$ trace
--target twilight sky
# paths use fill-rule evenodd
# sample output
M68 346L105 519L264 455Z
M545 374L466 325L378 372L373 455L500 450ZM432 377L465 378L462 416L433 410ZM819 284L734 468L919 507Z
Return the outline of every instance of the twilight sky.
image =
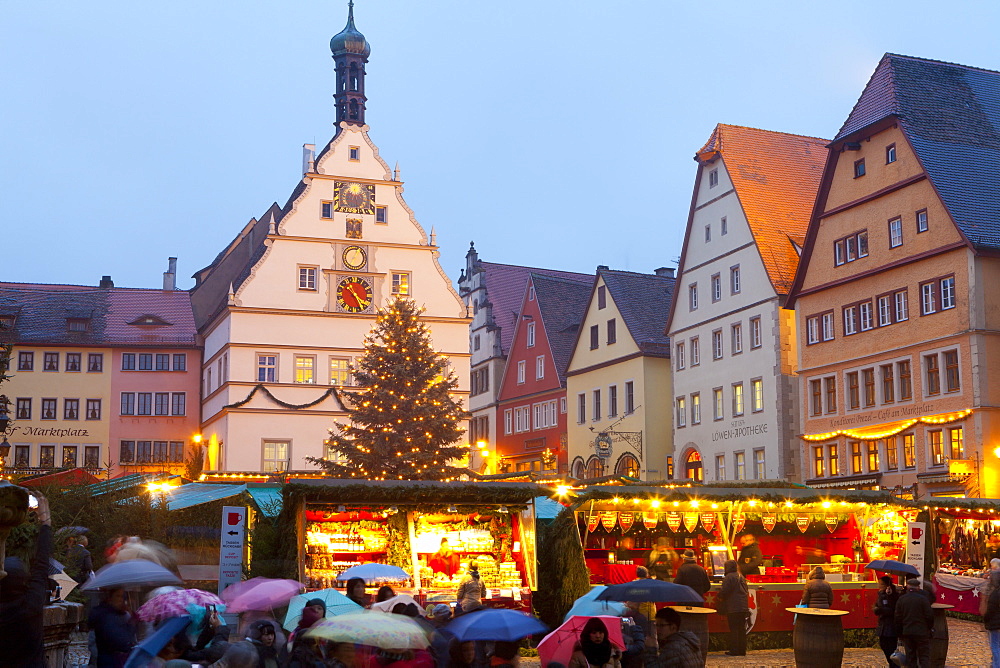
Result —
M372 46L367 81L369 133L390 166L399 160L406 199L425 229L435 228L445 271L456 280L471 239L486 260L592 273L597 264L643 272L677 263L696 169L692 157L719 122L828 138L838 131L884 51L1000 70L996 39L1000 2L957 2L671 2L663 0L540 0L524 3L475 0L356 0L356 23ZM261 215L274 200L283 205L300 177L302 143L325 144L333 134L333 72L328 40L346 24L346 0L218 0L130 1L0 0L0 197L6 217L0 281L93 284L110 273L118 286L158 287L170 254L179 257L179 288L192 287L191 273L210 263L251 217Z

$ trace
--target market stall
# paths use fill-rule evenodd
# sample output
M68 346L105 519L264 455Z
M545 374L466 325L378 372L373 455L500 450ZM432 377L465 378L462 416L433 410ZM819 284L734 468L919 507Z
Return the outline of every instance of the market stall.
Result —
M938 554L941 562L934 576L939 601L954 606L953 611L979 615L980 596L987 582L985 576L991 559L1000 557L1000 516L995 509L996 500L975 499L935 508L935 518L939 537Z
M336 580L343 571L362 562L389 563L404 569L408 579L388 583L398 593L408 593L424 606L428 602L455 602L458 585L474 561L490 594L484 602L486 606L530 609L531 591L536 588L534 498L543 491L536 484L491 482L449 483L402 481L362 482L350 480L301 480L284 488L284 505L293 509L298 522L297 538L301 581L311 590L344 585Z

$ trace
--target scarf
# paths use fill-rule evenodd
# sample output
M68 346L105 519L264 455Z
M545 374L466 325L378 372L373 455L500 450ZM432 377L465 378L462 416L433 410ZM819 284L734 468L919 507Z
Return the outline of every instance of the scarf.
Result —
M588 638L582 639L581 644L582 652L591 666L603 666L610 662L612 651L612 645L605 635L604 641L598 644L593 642Z

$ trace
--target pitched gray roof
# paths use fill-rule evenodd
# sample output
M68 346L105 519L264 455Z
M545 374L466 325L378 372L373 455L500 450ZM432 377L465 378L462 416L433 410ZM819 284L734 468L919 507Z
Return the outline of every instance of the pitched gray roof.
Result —
M973 244L995 249L1000 248L1000 133L1000 72L887 53L880 62L834 142L888 117L896 116L953 219Z
M578 331L586 310L592 288L593 278L588 276L585 280L572 280L564 278L532 273L531 277L546 336L551 350L555 367L561 384L565 384L567 366L575 345Z
M666 325L674 290L675 279L671 277L600 268L598 272L607 287L611 297L619 311L631 336L644 354L670 357L670 338L666 336Z

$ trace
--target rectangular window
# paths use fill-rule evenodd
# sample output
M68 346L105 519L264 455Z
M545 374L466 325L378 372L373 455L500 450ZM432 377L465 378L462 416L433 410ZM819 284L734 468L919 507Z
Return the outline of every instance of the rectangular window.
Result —
M59 372L59 360L60 354L57 352L45 352L43 358L43 371L50 372Z
M700 344L699 337L693 337L690 339L691 357L691 366L696 366L700 364Z
M676 370L683 370L685 367L685 342L681 342L676 344L675 349L675 366Z
M167 441L153 441L153 452L152 461L156 463L162 463L166 462L167 456Z
M840 475L839 464L839 448L838 444L828 444L828 458L830 475L835 476Z
M545 355L540 355L536 357L536 379L539 380L544 378L545 374Z
M633 381L627 381L625 384L625 414L627 415L633 413L635 409L634 398L634 385Z
M860 321L860 327L861 331L866 331L872 329L874 326L872 305L871 301L866 301L859 304Z
M609 390L608 397L608 417L616 417L618 414L618 398L617 385L610 385L608 389Z
M168 447L168 461L172 463L180 463L184 461L184 442L170 441Z
M410 285L410 272L394 272L392 275L392 283L391 294L399 296L407 296L411 294Z
M741 292L741 283L740 266L737 265L730 268L730 282L731 294L737 294Z
M271 383L276 382L276 373L277 355L258 355L257 360L257 382L267 382Z
M878 323L880 327L887 326L892 324L892 312L890 299L889 295L878 296L877 302L878 306Z
M751 339L751 348L754 349L762 347L762 342L761 317L750 317Z
M315 383L315 356L306 356L296 355L294 358L294 365L295 369L294 382L302 384L311 384Z
M30 467L30 446L26 445L22 446L19 445L15 446L14 465L17 468L26 468Z
M690 284L689 287L689 310L693 311L698 308L698 295L697 284Z
M847 249L847 262L854 262L857 258L857 245L856 236L851 236L846 239Z
M330 358L330 384L343 387L350 385L350 378L349 359L345 358Z
M857 307L852 305L853 306L843 307L843 327L845 336L852 335L857 332Z
M853 475L863 473L863 458L861 446L861 441L849 441L849 448L851 452L852 470Z
M163 392L158 392L154 394L154 415L161 416L169 415L169 393Z
M745 452L734 452L735 468L735 480L746 480L745 461Z
M349 146L349 161L360 161L360 146Z
M890 247L892 248L897 247L902 245L903 241L902 221L901 218L895 218L889 221L889 233Z
M866 172L865 169L865 159L861 159L854 162L854 177L857 178L864 176Z
M728 226L727 219L724 215L720 220L720 235L724 236L728 234Z
M586 420L586 396L583 392L578 395L578 423L584 423Z
M32 406L32 398L16 398L16 419L21 420L31 420Z
M928 228L928 214L926 209L916 211L916 229L917 233L927 232Z
M704 229L705 237L705 242L707 243L711 241L711 226L709 225L705 225Z
M606 308L607 301L606 296L606 286L598 286L597 294L598 302L598 309L600 310Z
M275 472L288 470L290 444L286 441L264 441L263 446L263 472Z
M88 363L87 372L103 372L103 353L88 353Z
M34 353L30 351L21 351L18 355L18 371L32 371L33 367Z
M725 470L726 466L725 461L725 455L719 455L715 456L715 477L717 481L724 481L726 478L726 474Z
M895 399L894 388L895 390L894 369L893 364L880 365L880 369L882 392L882 402L887 404L894 403Z
M836 379L833 375L829 377L824 378L824 383L826 398L826 413L835 413L837 410Z
M809 381L810 393L810 415L816 416L821 415L823 411L822 406L822 381L819 379L814 379Z
M687 412L686 405L686 398L682 396L676 398L675 403L677 428L686 427Z
M927 431L930 445L931 465L938 466L944 465L945 461L943 446L943 434L941 430Z
M744 414L744 384L741 382L732 384L733 416L739 416Z
M481 346L481 339L479 334L478 334L474 336L473 341L473 350L476 351L480 350Z
M908 314L907 291L905 290L895 291L894 295L895 321L897 322L906 321L908 318Z
M846 375L848 390L848 408L854 410L860 408L860 397L859 374L857 371L847 372Z
M941 389L940 382L940 370L938 356L937 354L933 354L924 356L925 376L925 394L930 395L935 395L940 394Z
M719 182L718 167L709 171L709 187L711 188L717 186Z
M715 388L713 391L713 414L714 420L722 420L724 417L723 392L722 388Z
M711 278L712 301L717 302L721 300L722 294L721 282L721 278L720 274L714 274Z
M823 446L813 446L813 458L814 468L813 473L815 478L823 477L825 474L825 459L823 450Z
M834 245L834 251L835 266L843 265L846 261L846 240L837 240Z
M85 446L84 451L84 468L93 469L99 468L100 464L100 446Z
M171 414L177 416L182 416L186 415L186 393L182 392L171 393Z
M504 413L504 424L505 434L509 435L513 433L513 409L507 409Z
M874 368L867 368L862 370L864 406L867 407L874 407L876 402L875 389L875 381Z
M153 370L153 354L146 354L138 354L138 370Z
M599 347L599 325L592 325L590 328L590 349L593 350Z
M886 147L886 164L894 163L896 160L896 148L895 144L891 144Z
M186 371L186 353L181 353L179 354L173 354L172 359L172 371Z
M902 436L903 441L904 465L907 468L915 468L915 436L912 434L907 434Z
M79 406L80 404L79 399L64 399L64 420L79 420Z
M55 467L55 445L41 445L40 450L39 467L45 469Z
M949 429L949 449L951 459L964 459L964 432L963 427L960 426Z
M135 415L135 392L121 392L121 406L120 415Z
M910 364L908 360L896 362L896 367L899 386L899 401L909 401L912 397L912 388Z
M960 390L960 379L958 358L958 354L957 350L950 350L943 353L945 372L945 392L955 392Z
M388 207L383 205L376 205L375 210L375 224L388 224Z
M536 331L534 322L528 322L526 329L526 344L528 348L536 346Z
M751 379L751 408L752 412L758 412L763 411L764 406L763 397L763 382L761 378Z
M42 398L41 403L41 420L56 420L57 399L53 398Z
M526 377L526 360L519 360L517 363L517 383L521 384L525 383Z
M530 407L528 406L514 408L514 433L520 433L530 431Z
M700 393L691 393L691 420L692 424L701 424Z
M940 280L940 309L945 310L955 308L956 304L955 293L955 279L953 275Z
M612 344L616 343L617 334L616 331L616 319L611 319L607 321L607 343Z
M756 449L753 451L754 459L755 479L761 480L766 479L766 474L765 453L764 449Z
M86 399L86 420L100 420L102 416L102 399Z
M147 393L141 392L136 394L137 398L137 415L152 415L152 393Z
M321 201L321 218L326 219L333 219L333 205L332 201Z
M136 441L136 461L139 463L152 463L152 441Z
M807 319L807 344L814 344L820 342L819 327L819 316L813 316L808 318Z
M926 315L931 314L937 311L937 301L936 286L934 282L920 284L921 304L921 315Z
M317 291L317 267L311 266L298 266L298 289L308 291Z
M887 469L891 471L898 470L898 440L896 436L891 436L885 440Z
M733 354L741 354L743 349L742 344L742 327L741 323L731 325L732 351Z
M713 355L713 359L718 360L723 358L723 345L722 330L716 330L712 332Z
M880 471L878 441L872 440L867 442L867 450L868 468L869 472L876 472Z
M65 370L68 372L80 372L82 364L82 353L66 353L66 365Z
M63 446L62 468L75 468L78 464L78 446Z
M592 391L593 403L593 420L596 421L601 419L602 412L601 409L601 389L597 389Z
M821 315L821 324L823 340L828 341L834 339L834 317L832 311Z

